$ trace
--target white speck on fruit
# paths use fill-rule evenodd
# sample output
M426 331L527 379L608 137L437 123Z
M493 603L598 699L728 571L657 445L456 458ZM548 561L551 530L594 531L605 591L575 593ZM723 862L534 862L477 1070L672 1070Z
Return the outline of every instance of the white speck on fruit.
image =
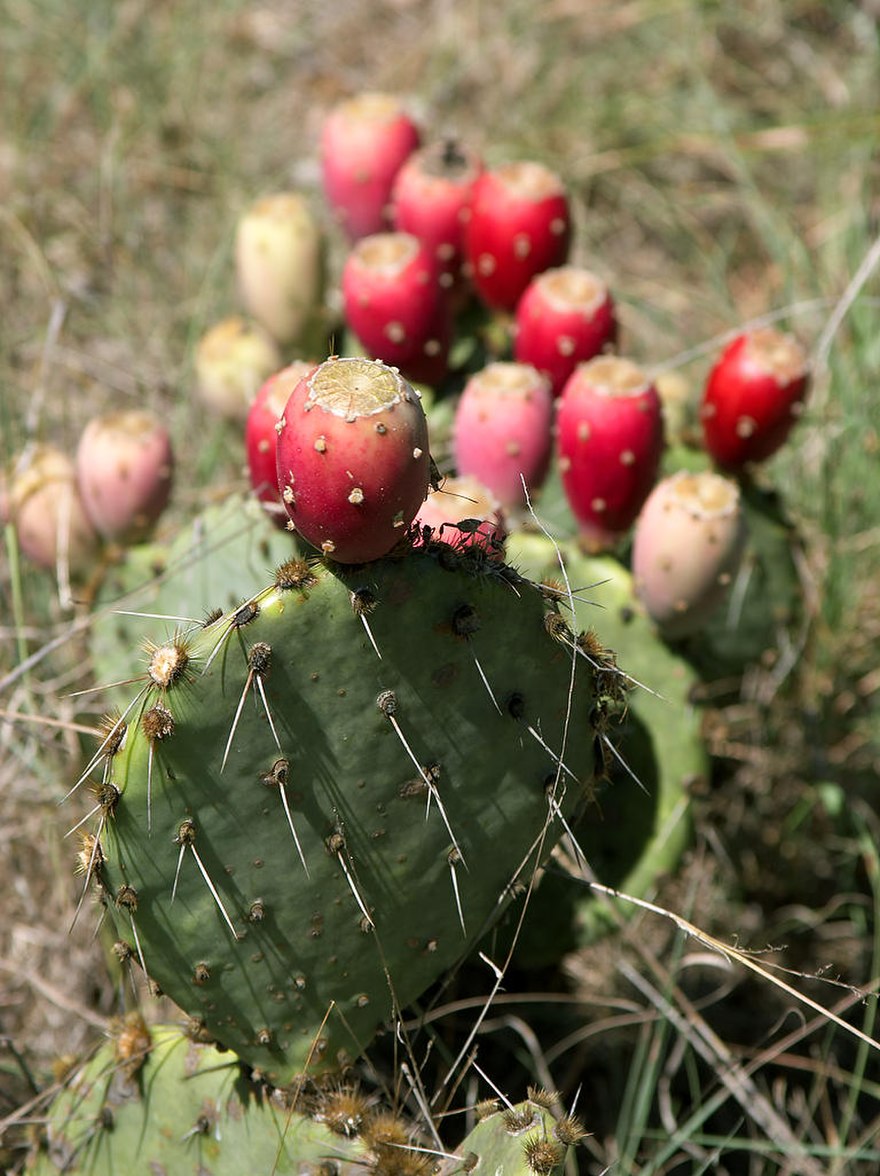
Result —
M569 471L571 467L571 459L566 456L560 456L558 463L560 471L564 473Z
M317 452L322 453L326 452L327 448L326 438L322 435L317 438L314 443L314 448Z
M488 254L481 254L478 260L477 265L479 272L482 276L489 276L494 273L496 266L495 258Z
M518 442L511 440L506 443L505 448L506 454L510 456L517 456L520 452L520 446Z
M331 540L327 539L321 545L321 550L326 555L332 554L335 550L335 543Z
M757 425L753 418L745 416L738 419L736 425L736 433L739 438L744 439L750 438L756 430Z
M397 321L393 321L386 324L383 332L390 342L397 344L403 343L406 338L406 333L405 329L401 323Z
M566 221L563 219L558 217L553 219L550 225L550 232L555 236L561 236L566 230Z
M348 501L353 505L359 505L363 503L364 499L364 491L359 487L353 488L348 497Z
M440 344L438 340L434 339L428 339L424 346L424 353L429 356L435 356L439 354L440 350Z
M623 466L632 466L635 462L635 455L632 450L627 449L622 451L620 455L620 461Z
M418 447L413 448L413 459L418 460L423 454L423 450Z
M295 496L292 488L288 485L284 489L282 493L282 498L285 504L290 505L295 505Z
M520 233L514 238L513 247L513 251L514 255L517 260L525 260L529 255L531 251L531 241L528 235L524 233Z
M568 336L560 336L557 340L557 349L560 355L567 358L573 354L575 349L575 343L574 339Z
M594 498L591 503L591 509L597 513L603 513L607 508L607 502L602 498Z
M589 424L585 422L581 422L578 426L577 431L577 439L580 441L586 441L589 439L591 430Z

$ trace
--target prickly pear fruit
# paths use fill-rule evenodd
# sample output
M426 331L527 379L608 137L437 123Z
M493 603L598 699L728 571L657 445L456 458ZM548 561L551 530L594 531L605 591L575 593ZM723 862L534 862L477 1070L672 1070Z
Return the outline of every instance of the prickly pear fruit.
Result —
M79 576L92 569L99 547L98 536L84 506L77 483L74 461L65 453L52 445L37 445L20 458L10 480L7 507L9 520L15 527L20 548L35 565L44 569Z
M746 539L746 526L738 486L733 480L711 472L691 473L684 470L659 481L645 502L634 529L632 563L636 593L665 638L679 638L697 632L721 602L739 565Z
M540 163L527 161L507 164L496 169L484 171L476 181L465 236L465 249L473 283L481 299L492 309L512 311L533 277L549 268L562 265L567 258L571 233L569 206L564 186L556 174Z
M737 470L747 463L765 461L783 444L801 413L809 382L808 362L804 350L794 338L773 328L763 328L738 336L724 351L709 375L700 410L705 447L719 465Z
M323 185L327 200L351 241L380 232L391 225L390 212L391 193L395 177L406 159L420 145L419 129L396 98L382 93L366 93L338 104L328 115L323 126L321 138L321 154Z
M343 267L342 288L346 320L369 355L399 368L406 378L431 385L441 382L447 373L452 327L450 311L438 281L438 271L434 259L416 237L408 233L383 233L365 237L354 246Z
M631 526L657 477L664 439L661 405L656 389L641 368L627 358L603 355L578 366L565 385L559 401L557 421L557 442L560 472L565 493L580 528L582 540L589 550L600 550L613 546Z
M296 192L282 192L262 198L250 207L239 221L236 234L235 254L238 283L245 310L280 343L307 353L314 348L324 351L324 341L318 338L323 311L325 272L325 244L322 232L304 196Z
M548 1092L533 1090L528 1101L493 1110L480 1120L457 1149L458 1158L444 1160L440 1169L441 1176L457 1176L462 1173L475 1172L493 1173L497 1176L562 1176L570 1148L577 1145L587 1134L583 1126L574 1116L555 1116L550 1109L559 1097Z
M249 409L245 425L245 444L251 485L257 497L265 506L268 514L281 526L287 526L288 516L281 501L277 477L277 459L276 455L278 435L277 426L292 392L301 379L313 372L317 364L309 361L298 360L272 375L259 389Z
M77 481L84 506L94 526L104 538L129 543L140 541L148 534L166 506L170 496L173 472L173 453L169 432L154 414L141 410L125 410L104 415L90 420L81 436L76 455Z
M425 147L413 153L398 172L392 193L394 226L399 231L410 233L417 237L436 261L440 285L449 291L461 284L465 226L470 210L474 186L482 168L482 162L476 154L452 140L446 140Z
M470 377L458 402L453 429L453 450L459 474L475 476L488 487L504 507L521 507L525 501L523 478L530 494L544 481L552 454L553 399L548 380L530 365L508 362L495 362Z
M295 529L303 538L340 563L359 563L387 554L401 540L428 492L430 469L427 423L417 394L396 370L376 360L331 357L298 383L287 402L278 432L277 475L284 505Z
M604 282L588 270L570 266L545 271L533 278L517 305L515 319L514 354L518 361L531 364L550 379L553 394L557 397L578 363L590 360L615 344L617 336L617 324L612 297Z
M195 356L195 391L202 403L214 414L222 418L244 421L256 393L265 380L283 364L276 342L262 327L239 316L231 316L221 321L207 331L197 345Z
M420 508L414 522L418 528L430 527L433 538L459 548L474 544L499 559L503 551L505 528L502 510L498 501L489 489L476 478L469 476L445 478L440 487L431 492Z
M517 878L530 876L585 798L592 767L593 669L574 653L575 638L543 593L508 567L437 543L356 568L325 561L289 560L278 568L273 583L236 609L152 648L141 688L88 765L98 778L97 843L91 866L121 940L166 993L272 1083L339 1066L366 1048L378 1026L409 1003L469 951L504 907Z
M39 1176L61 1172L105 1176L139 1172L162 1173L209 1172L216 1176L240 1176L241 1172L321 1172L325 1158L332 1154L335 1164L352 1163L359 1170L369 1171L370 1151L353 1132L335 1131L325 1118L316 1118L286 1107L282 1098L272 1097L252 1079L233 1054L191 1040L172 1026L147 1027L135 1013L113 1031L114 1040L103 1044L90 1060L74 1070L47 1110L45 1151L33 1157L28 1171Z

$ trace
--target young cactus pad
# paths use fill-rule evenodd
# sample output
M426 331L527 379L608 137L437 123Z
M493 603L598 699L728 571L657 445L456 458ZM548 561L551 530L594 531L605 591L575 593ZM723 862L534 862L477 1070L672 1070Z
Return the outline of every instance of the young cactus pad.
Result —
M325 1171L323 1164L333 1162L333 1171L369 1173L369 1154L362 1141L335 1133L326 1123L287 1109L247 1079L236 1057L206 1045L197 1045L172 1027L134 1030L130 1022L113 1042L105 1043L84 1066L77 1068L48 1111L45 1148L28 1170L35 1176L57 1176L58 1171L103 1176L125 1173L210 1173L214 1176L238 1176L243 1172L284 1174Z
M215 1037L277 1084L299 1072L334 1068L364 1050L379 1027L464 956L500 911L514 881L527 881L583 798L592 772L592 672L559 634L564 624L537 587L477 551L434 544L360 567L292 559L278 569L273 583L232 612L154 649L139 692L113 734L93 761L93 775L104 773L95 814L101 845L91 862L120 937L161 988Z

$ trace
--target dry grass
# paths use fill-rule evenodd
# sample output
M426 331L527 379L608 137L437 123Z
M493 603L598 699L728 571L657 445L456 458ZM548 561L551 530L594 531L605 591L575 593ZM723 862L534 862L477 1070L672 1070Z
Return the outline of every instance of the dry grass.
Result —
M495 161L517 156L545 159L572 183L578 223L577 258L604 273L620 296L627 349L648 363L676 365L696 386L719 336L745 320L779 312L811 344L816 345L876 235L877 31L866 7L809 0L708 4L690 0L511 0L498 7L475 0L353 0L307 5L178 2L9 0L0 16L5 62L0 91L0 456L39 438L72 447L87 417L111 406L145 404L170 419L179 442L181 477L169 528L218 488L241 484L241 452L224 427L203 428L189 394L192 347L205 325L234 306L229 242L238 212L255 194L294 184L317 194L316 138L323 112L338 98L368 87L408 94L433 134L459 133ZM709 734L719 759L715 787L698 799L698 850L665 901L717 934L755 946L788 943L775 958L810 975L823 968L857 986L880 972L874 939L877 736L878 539L876 282L868 275L828 342L811 415L791 452L772 471L806 528L816 592L809 639L782 691L750 679L742 696L715 716ZM880 1067L837 1036L788 1041L783 1003L767 987L735 979L642 914L625 934L570 961L583 1037L562 1048L573 1019L537 1018L556 1037L537 1048L559 1085L585 1088L582 1107L596 1132L583 1170L700 1171L876 1171L844 1158L847 1145L872 1141ZM100 703L69 695L89 681L85 639L76 634L0 693L0 1027L41 1083L57 1057L80 1051L116 1005L90 909L68 935L77 895L57 804L83 755L75 724L94 724ZM48 580L16 562L0 549L0 678L87 613L63 608ZM741 1066L757 1077L745 1103L723 1098L710 1119L688 1123L688 1109L711 1105L720 1078ZM0 1118L30 1094L28 1077L10 1049L0 1054ZM782 1151L787 1132L806 1142L814 1158L801 1164L771 1153L774 1125ZM499 1056L530 1055L519 1027L507 1023ZM720 1043L706 1057L692 1048L697 1039ZM679 1151L658 1159L684 1123ZM815 985L817 1000L848 995Z

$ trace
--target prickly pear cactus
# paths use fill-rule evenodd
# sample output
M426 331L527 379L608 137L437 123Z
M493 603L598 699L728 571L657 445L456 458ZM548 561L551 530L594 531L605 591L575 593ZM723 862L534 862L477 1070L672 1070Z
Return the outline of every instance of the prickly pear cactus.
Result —
M125 953L210 1034L278 1084L298 1073L332 1069L363 1051L377 1030L469 951L502 908L515 880L529 877L583 800L592 771L594 672L574 651L574 639L545 592L477 551L432 544L401 556L352 567L293 559L280 566L269 586L238 607L153 648L139 688L89 764L97 796L95 841L87 841L82 864L98 881Z
M234 1054L194 1043L174 1027L137 1028L131 1020L114 1041L104 1044L86 1064L75 1070L49 1109L43 1149L29 1170L40 1176L61 1172L105 1176L126 1172L176 1173L209 1172L214 1176L238 1176L242 1172L289 1174L336 1172L361 1173L373 1171L370 1148L352 1131L341 1130L321 1111L316 1117L286 1108L282 1100L250 1081Z
M708 758L699 733L699 717L688 695L698 679L692 667L658 640L647 617L634 599L631 574L612 557L585 557L572 541L558 544L574 594L574 627L597 630L603 646L611 648L624 674L606 676L600 704L621 687L626 689L625 711L601 735L600 746L610 783L599 790L598 809L575 832L599 881L640 897L650 892L660 874L673 870L690 837L689 787L708 772ZM508 537L507 558L527 576L554 582L565 595L556 547L542 535L520 532ZM584 897L574 897L569 886L564 897L548 877L556 906L560 900L577 904L578 938L588 941L606 926L606 907Z
M91 630L90 651L98 680L106 682L125 680L143 672L142 638L164 632L170 636L179 625L201 621L212 608L233 609L253 591L253 586L266 580L276 565L311 548L291 533L274 526L256 499L235 494L223 502L209 507L180 529L172 541L143 544L129 548L106 573L98 597ZM115 693L113 702L129 698L130 686ZM164 622L154 619L160 616L169 618Z
M477 1124L457 1149L457 1158L445 1161L441 1169L442 1176L464 1176L468 1173L484 1171L499 1176L561 1176L571 1147L584 1137L585 1132L579 1120L571 1116L554 1117L550 1109L557 1100L554 1095L536 1090L531 1092L529 1099L505 1109L493 1108Z

